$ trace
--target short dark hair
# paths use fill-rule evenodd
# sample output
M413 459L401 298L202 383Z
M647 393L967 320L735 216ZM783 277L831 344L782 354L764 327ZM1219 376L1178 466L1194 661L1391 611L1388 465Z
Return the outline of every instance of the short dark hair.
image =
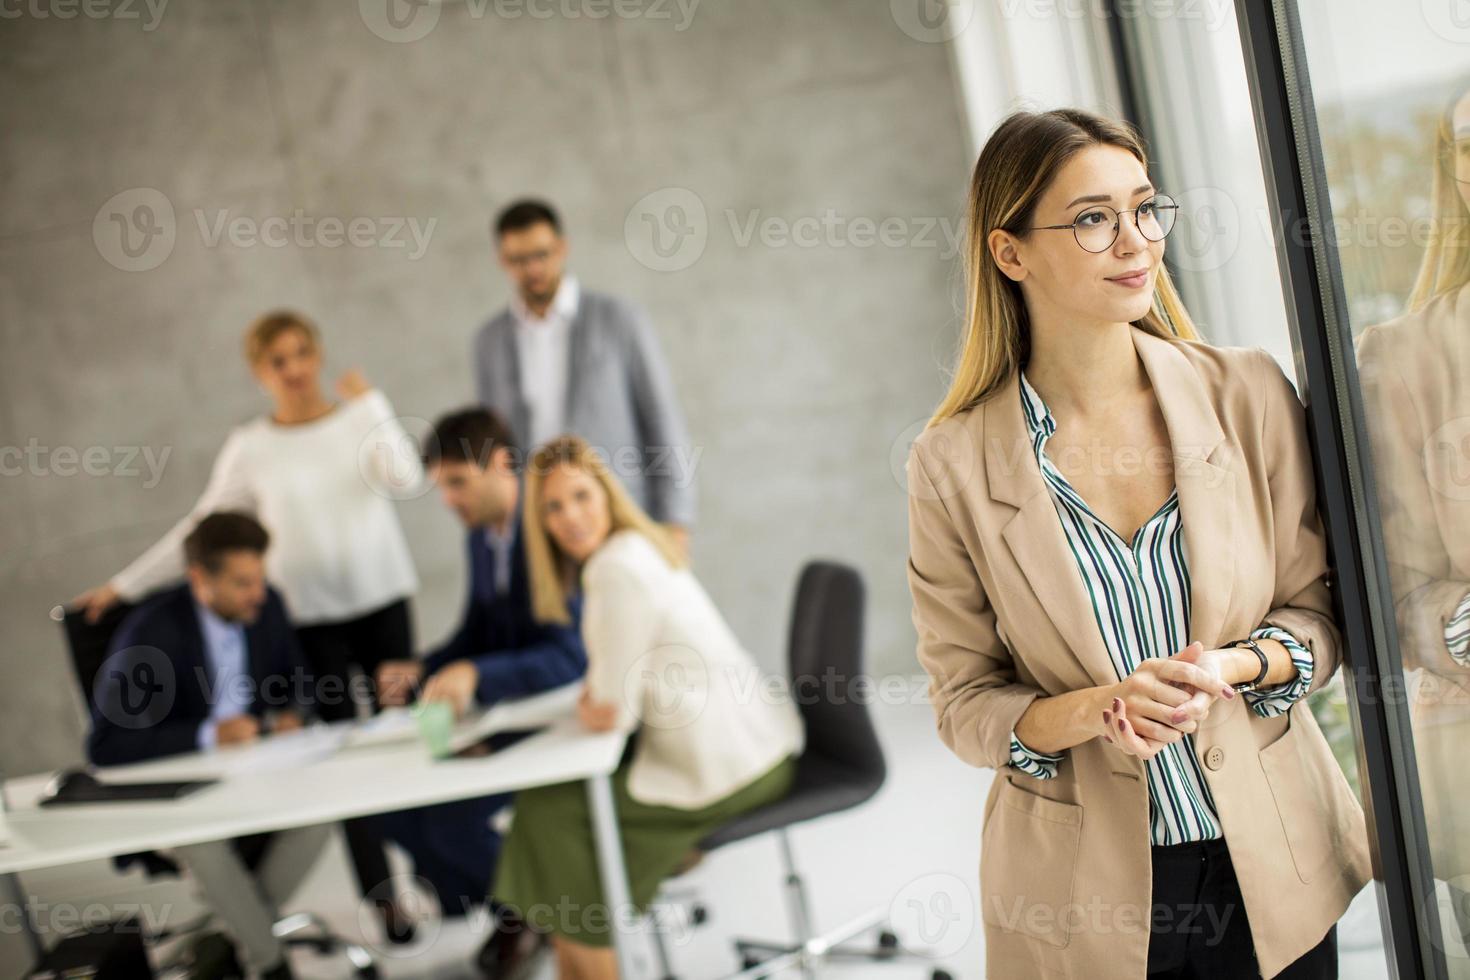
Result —
M226 554L233 551L247 551L262 555L268 547L270 536L264 527L251 515L239 512L223 511L209 514L200 521L185 539L184 548L186 562L190 565L199 565L212 574L219 572Z
M488 467L493 450L504 447L510 451L514 468L518 450L514 435L505 420L495 411L479 406L475 406L446 414L438 419L433 428L423 454L423 464L427 467L443 462L473 464L483 468Z
M549 224L558 235L561 233L561 223L556 211L546 202L536 199L521 199L513 203L501 211L496 220L495 228L497 240L509 232L521 230L543 222Z

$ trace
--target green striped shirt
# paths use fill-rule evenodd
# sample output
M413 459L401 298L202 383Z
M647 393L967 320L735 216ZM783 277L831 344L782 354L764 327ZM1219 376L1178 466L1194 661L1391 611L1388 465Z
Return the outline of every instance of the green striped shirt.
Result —
M1119 679L1127 678L1145 657L1170 657L1189 644L1190 580L1177 488L1127 542L1098 517L1045 455L1044 445L1057 426L1048 408L1022 372L1020 388L1023 412L1037 459L1092 606L1101 635ZM1222 837L1219 818L1196 753L1193 735L1167 745L1146 764L1152 843L1162 845ZM1248 704L1259 716L1270 717L1286 711L1310 686L1313 664L1310 652L1286 631L1271 626L1253 630L1250 637L1277 639L1289 650L1299 675L1287 684L1244 694ZM1012 734L1010 766L1038 778L1053 778L1066 755L1034 752Z

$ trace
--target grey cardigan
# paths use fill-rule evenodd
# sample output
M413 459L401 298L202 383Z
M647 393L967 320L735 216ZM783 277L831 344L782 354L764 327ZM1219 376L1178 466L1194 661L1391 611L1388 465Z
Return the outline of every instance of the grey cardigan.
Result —
M648 316L632 302L583 288L571 328L566 421L567 429L590 442L638 503L657 521L692 527L695 515L694 455L669 369ZM529 437L529 413L519 375L515 316L508 308L488 321L476 335L474 352L478 401L505 417L523 450Z

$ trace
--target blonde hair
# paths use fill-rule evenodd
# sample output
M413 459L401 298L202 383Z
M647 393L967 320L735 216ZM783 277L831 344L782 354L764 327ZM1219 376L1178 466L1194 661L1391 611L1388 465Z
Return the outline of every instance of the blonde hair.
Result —
M260 316L247 329L244 340L244 352L248 364L253 367L264 357L265 353L278 337L290 331L302 331L313 350L320 347L319 333L315 324L303 315L290 310L276 310Z
M990 254L987 238L997 228L1022 238L1031 224L1038 202L1064 164L1085 148L1106 143L1131 152L1147 171L1147 156L1141 140L1132 126L1072 107L1041 112L1022 110L1007 116L992 133L981 152L972 175L966 207L966 243L963 256L966 288L963 338L950 386L926 427L933 426L980 403L1009 379L1029 355L1030 336L1025 303L1019 285L1003 275ZM1201 340L1165 267L1159 267L1151 310L1134 325L1164 339Z
M1417 311L1435 297L1470 283L1470 216L1451 168L1455 165L1452 158L1445 166L1445 157L1454 153L1453 113L1458 102L1470 94L1470 74L1459 80L1439 119L1434 139L1435 174L1433 184L1434 218L1430 230L1430 238L1408 301L1408 311Z
M683 568L687 562L665 528L654 520L639 506L586 441L575 435L562 435L548 442L533 454L526 468L522 520L522 530L529 572L533 616L540 623L571 624L567 596L579 573L577 563L563 552L545 529L540 510L543 479L557 465L566 464L580 469L592 476L606 492L610 514L610 534L629 527L645 535L672 567Z

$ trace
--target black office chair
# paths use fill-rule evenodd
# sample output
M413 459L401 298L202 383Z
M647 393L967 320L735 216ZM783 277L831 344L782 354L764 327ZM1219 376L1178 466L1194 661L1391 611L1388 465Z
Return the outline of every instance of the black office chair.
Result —
M136 605L118 601L94 623L88 622L82 611L58 605L51 610L51 619L62 625L76 681L90 716L95 707L96 678L107 658L113 636ZM311 949L321 955L343 952L360 978L372 978L379 975L374 959L365 948L331 932L323 921L309 913L295 913L278 918L271 928L274 934L286 947ZM178 863L158 851L116 856L112 861L119 872L140 863L147 878L183 877ZM235 842L237 851L247 866L253 868L263 855L266 835L254 835ZM150 945L200 932L206 916L178 929L157 931L146 937Z
M886 909L874 910L824 934L815 936L804 883L796 867L788 828L794 825L855 807L871 798L884 783L887 765L864 699L848 696L828 697L830 680L846 689L864 670L863 641L864 585L857 570L834 562L815 561L806 565L799 578L790 624L788 658L792 687L805 725L805 743L792 789L783 800L737 817L702 840L700 850L706 852L768 832L777 833L795 942L772 942L737 938L734 945L743 965L738 977L764 977L794 967L807 973L824 959L890 961L921 958L903 951L886 920ZM655 925L653 934L663 976L674 978L662 930ZM871 930L878 930L876 947L860 948L839 946ZM696 904L687 918L697 925L707 917L704 908ZM934 968L931 980L949 980L948 972Z

